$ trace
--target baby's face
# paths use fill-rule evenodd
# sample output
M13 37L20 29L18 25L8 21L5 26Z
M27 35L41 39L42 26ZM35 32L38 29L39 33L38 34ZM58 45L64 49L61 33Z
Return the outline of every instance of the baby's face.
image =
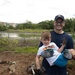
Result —
M42 40L42 42L45 46L49 45L49 44L51 41L51 39L48 39L42 38L41 42Z

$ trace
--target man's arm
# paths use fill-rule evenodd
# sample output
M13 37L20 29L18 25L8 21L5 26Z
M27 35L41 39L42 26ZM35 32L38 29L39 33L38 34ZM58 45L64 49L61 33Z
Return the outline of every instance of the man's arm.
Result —
M40 56L36 55L35 61L36 63L36 68L39 69L40 69L40 61L39 60Z

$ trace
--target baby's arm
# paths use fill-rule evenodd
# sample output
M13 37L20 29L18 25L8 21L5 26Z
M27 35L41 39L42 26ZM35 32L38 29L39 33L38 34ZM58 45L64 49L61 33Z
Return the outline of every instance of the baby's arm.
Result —
M66 39L64 37L62 44L62 46L58 49L58 53L59 51L61 53L63 50L66 44Z
M63 50L65 46L66 45L62 45L57 51L61 53Z

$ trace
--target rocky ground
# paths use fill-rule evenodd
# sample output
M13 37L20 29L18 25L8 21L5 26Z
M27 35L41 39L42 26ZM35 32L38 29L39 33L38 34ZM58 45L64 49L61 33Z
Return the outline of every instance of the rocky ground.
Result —
M14 66L9 63L0 64L0 75L9 75L10 71L9 69L13 70L13 68L15 73L11 75L28 75L26 71L27 67L32 64L34 63L35 59L35 54L31 54L27 53L29 54L25 53L21 53L7 52L0 52L0 61L11 61L11 62L15 61L16 63L15 62ZM68 70L69 74L67 75L75 75L75 71L73 70L75 70L75 66L72 67L71 65L69 68L68 66ZM72 60L71 59L71 61L72 61Z

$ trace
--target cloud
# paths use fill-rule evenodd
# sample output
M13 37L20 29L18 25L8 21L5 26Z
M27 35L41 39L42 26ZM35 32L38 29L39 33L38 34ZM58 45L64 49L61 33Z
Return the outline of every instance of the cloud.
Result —
M35 23L38 23L39 21L48 20L54 19L55 15L60 14L62 14L66 17L73 17L74 12L75 14L75 9L73 5L74 5L74 0L68 0L70 1L66 0L60 0L62 1L58 0L0 0L0 21L16 22L25 22L27 20L31 21Z

